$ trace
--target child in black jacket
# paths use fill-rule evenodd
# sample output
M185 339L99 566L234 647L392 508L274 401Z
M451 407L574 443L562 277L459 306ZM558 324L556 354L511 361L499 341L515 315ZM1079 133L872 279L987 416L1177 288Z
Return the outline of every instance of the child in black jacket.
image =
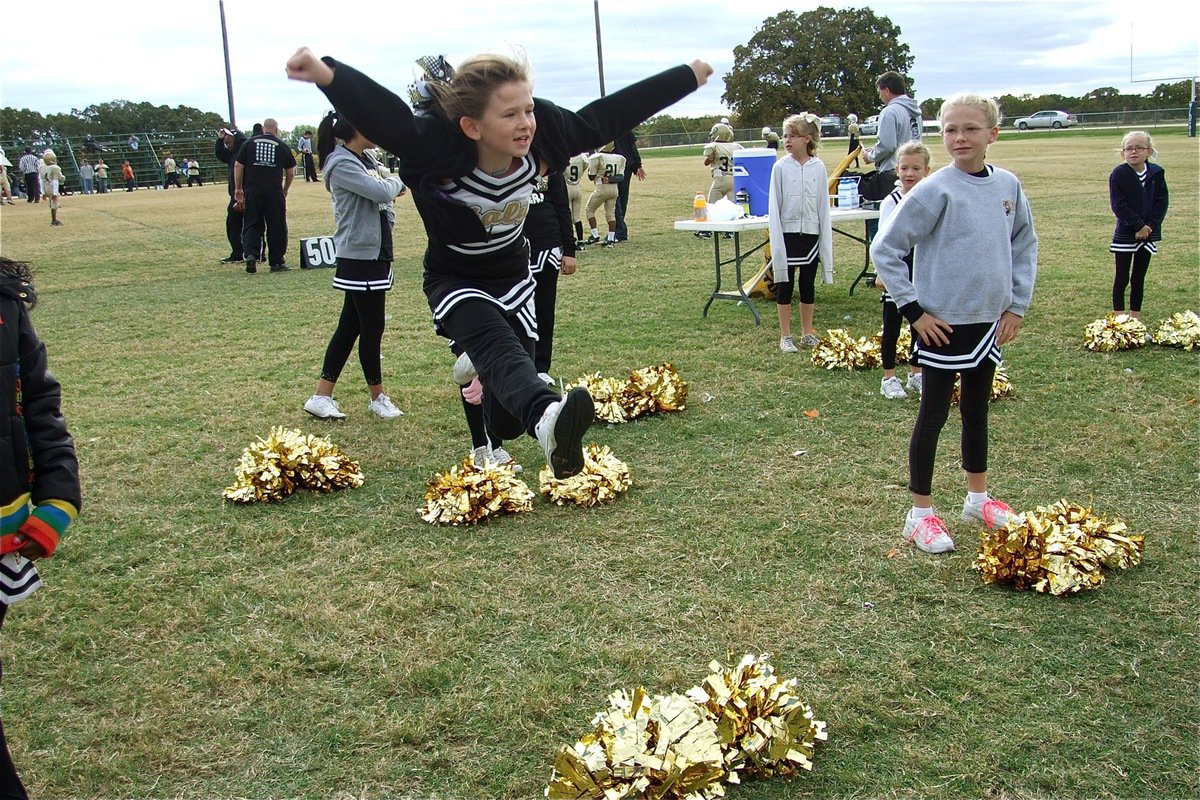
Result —
M36 300L27 265L0 256L0 418L7 422L0 426L0 530L0 628L10 604L25 599L41 585L34 560L51 556L81 506L79 471L73 442L60 411L61 388L47 368L46 351L31 323L28 312ZM27 795L13 765L0 724L0 797L23 798Z

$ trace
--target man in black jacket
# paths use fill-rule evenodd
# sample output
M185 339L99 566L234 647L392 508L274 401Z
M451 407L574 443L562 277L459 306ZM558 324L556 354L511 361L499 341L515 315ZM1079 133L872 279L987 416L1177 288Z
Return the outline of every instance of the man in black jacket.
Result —
M625 217L629 199L629 188L632 176L636 176L639 181L644 181L646 176L633 132L631 131L616 138L614 142L614 152L626 158L625 180L617 184L618 196L615 209L616 219L616 238L618 242L628 241L628 231L625 221Z
M244 261L242 234L244 216L243 207L234 201L234 184L233 167L237 154L246 141L245 136L234 129L222 128L218 133L215 148L215 157L227 165L227 186L229 198L227 209L226 228L227 238L231 247L230 255L219 262L222 264L238 263Z
M250 138L240 149L233 167L234 201L244 205L243 238L243 250L247 273L255 273L265 231L270 271L279 272L289 270L284 261L288 240L286 213L286 196L293 181L296 162L292 149L278 138L278 123L269 117L263 123L263 132Z

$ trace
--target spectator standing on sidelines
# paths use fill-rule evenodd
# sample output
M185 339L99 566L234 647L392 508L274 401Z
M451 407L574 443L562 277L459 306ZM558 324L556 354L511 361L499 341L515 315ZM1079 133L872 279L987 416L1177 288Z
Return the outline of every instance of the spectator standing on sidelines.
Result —
M108 193L108 166L101 157L97 157L97 162L94 168L94 172L96 180L97 193Z
M215 157L227 166L227 188L229 197L226 220L226 233L231 248L229 257L221 259L221 264L238 263L244 261L242 234L244 215L244 205L234 200L234 164L238 153L246 141L246 137L237 130L223 128L219 130L215 146Z
M302 154L303 165L305 176L305 182L319 182L317 170L313 156L312 139L312 132L306 130L298 142L298 151Z
M40 185L38 175L39 168L38 159L32 152L32 148L27 146L19 160L18 165L24 177L26 197L27 202L33 203L40 202Z
M247 273L256 273L256 255L260 253L265 229L270 272L282 272L288 269L284 261L287 246L286 195L293 181L296 162L290 147L278 139L278 122L269 117L263 123L263 133L250 138L241 149L234 164L234 200L245 207L243 225L243 249Z
M897 150L908 141L922 141L923 123L921 112L914 98L909 95L905 78L892 70L877 76L876 85L879 98L885 105L879 116L876 145L864 151L863 157L867 163L873 163L880 174L880 185L890 192L896 181ZM866 220L867 238L872 240L878 231L879 220Z
M163 188L168 189L173 185L178 188L182 188L178 174L176 160L168 153L164 160L163 165L164 175Z
M79 173L81 180L83 194L88 195L93 193L95 170L88 160L84 159L79 169Z
M195 183L202 187L203 185L203 179L200 164L196 158L189 159L187 168L188 182L187 184L189 188Z
M636 176L639 181L644 181L646 176L633 132L630 131L614 139L614 152L619 155L624 156L626 162L625 173L625 179L617 184L617 198L615 210L616 218L616 242L623 242L628 240L628 231L625 221L625 217L629 201L629 186L631 177Z
M124 179L126 188L125 192L132 192L136 189L135 174L130 162L126 159L123 163L122 168L122 175Z

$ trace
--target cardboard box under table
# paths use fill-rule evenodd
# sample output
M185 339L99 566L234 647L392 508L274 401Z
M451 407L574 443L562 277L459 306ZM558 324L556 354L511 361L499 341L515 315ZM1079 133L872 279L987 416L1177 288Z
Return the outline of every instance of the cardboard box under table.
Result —
M674 222L674 230L711 233L714 253L715 286L703 308L703 317L707 315L714 300L729 300L744 303L753 316L756 325L761 324L761 317L749 295L750 291L771 267L770 260L760 269L756 269L754 277L747 281L742 277L742 267L748 257L766 246L769 236L744 251L741 239L743 232L767 230L769 218L762 216L722 222L683 220ZM879 218L879 210L866 208L846 209L832 208L831 213L834 232L861 244L864 252L863 266L849 288L851 295L859 280L874 276L870 269L869 242L866 233L866 221ZM722 267L733 264L737 291L722 291ZM724 239L723 234L732 234L733 258L722 258L721 243ZM861 237L850 232L838 223L862 221L865 226Z

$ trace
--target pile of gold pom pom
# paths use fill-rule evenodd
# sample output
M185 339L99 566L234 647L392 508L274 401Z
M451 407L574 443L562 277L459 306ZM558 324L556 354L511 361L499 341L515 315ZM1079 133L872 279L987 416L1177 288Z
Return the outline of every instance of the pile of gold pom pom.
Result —
M1111 521L1094 514L1090 508L1060 500L1047 507L1041 507L1011 521L1007 527L983 533L973 568L980 573L984 583L1010 583L1019 589L1029 589L1058 596L1078 593L1082 590L1099 588L1106 578L1101 568L1122 569L1141 563L1145 536L1129 533L1125 524L1116 518Z
M607 378L598 373L583 376L577 382L567 386L566 391L579 385L587 388L596 406L596 418L609 423L622 423L647 414L684 410L688 392L688 385L670 364L665 362L661 365L632 370L628 379Z
M1190 351L1200 346L1200 317L1194 312L1189 310L1184 312L1174 314L1168 319L1163 321L1153 336L1153 340L1156 344L1185 349Z
M234 484L224 489L222 495L225 499L241 503L282 501L301 488L323 493L346 488L355 488L363 484L364 477L357 462L344 455L331 441L323 437L303 434L299 429L272 428L267 438L260 438L244 450L239 460Z
M1105 318L1096 320L1085 327L1086 349L1096 352L1110 352L1142 348L1147 341L1147 328L1141 320L1123 313L1119 314L1110 313Z
M736 667L726 670L715 660L705 681L682 695L677 693L649 698L641 687L631 695L619 690L608 697L609 708L593 717L593 729L572 746L564 746L558 751L551 780L545 793L548 800L636 800L642 798L681 800L713 800L726 797L726 784L739 784L742 779L797 775L802 770L811 770L815 743L827 740L825 723L814 719L813 710L797 695L798 680L776 677L767 656L746 655Z
M613 456L609 448L592 444L584 447L584 468L577 474L565 479L557 479L548 465L543 467L539 474L539 490L555 503L561 506L569 502L582 507L588 507L613 500L631 486L629 466Z
M879 343L864 337L856 338L843 329L833 329L827 331L826 335L814 349L812 356L813 365L831 370L840 368L850 370L875 368L881 365Z
M813 351L812 360L813 365L829 370L838 369L856 370L877 368L882 365L882 331L870 338L862 337L855 337L843 329L827 330L826 336ZM900 332L896 346L896 355L897 363L906 363L910 357L912 346L911 329L905 325Z
M514 514L531 510L534 494L524 482L517 477L511 466L488 461L481 465L475 463L474 458L469 456L446 473L436 473L427 485L424 507L419 511L423 519L433 524L468 525L499 514Z
M1000 399L1014 396L1014 389L1005 367L1003 362L996 367L989 396L989 403ZM955 382L951 395L951 405L958 405L960 398L961 376Z

